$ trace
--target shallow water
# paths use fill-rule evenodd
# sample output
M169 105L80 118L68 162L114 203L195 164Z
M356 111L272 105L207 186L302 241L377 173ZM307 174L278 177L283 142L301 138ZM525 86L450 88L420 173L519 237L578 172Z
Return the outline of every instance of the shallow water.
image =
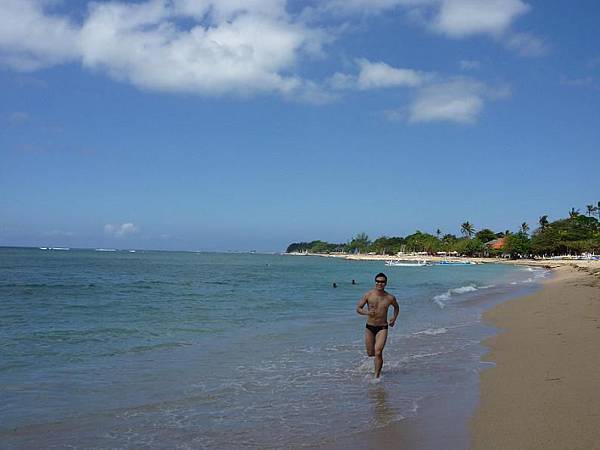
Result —
M380 262L272 255L187 253L183 252L98 252L91 250L52 251L2 248L0 258L0 440L9 447L54 446L137 448L141 446L232 448L250 447L315 446L332 437L379 427L408 416L418 415L420 402L443 394L476 389L483 350L479 341L493 331L481 323L481 311L504 299L529 291L545 276L545 271L501 265L409 267L386 267ZM386 349L383 378L378 384L372 379L373 361L363 353L364 318L354 312L355 305L380 270L389 274L388 291L397 296L402 311L397 326L391 329Z

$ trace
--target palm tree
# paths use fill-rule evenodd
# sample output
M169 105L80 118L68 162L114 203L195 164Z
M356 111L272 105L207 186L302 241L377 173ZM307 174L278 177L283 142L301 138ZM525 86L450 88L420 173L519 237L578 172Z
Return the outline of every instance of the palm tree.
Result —
M471 238L475 232L475 229L473 225L467 221L468 222L464 222L461 226L461 233L466 237Z
M538 222L540 226L542 231L547 227L549 223L547 214L540 217Z
M528 224L525 222L524 221L521 225L521 232L526 235L528 234L530 228Z
M578 216L579 216L579 210L574 208L573 207L569 213L569 217L572 218L574 218Z
M588 204L590 205L586 205L587 210L587 214L591 217L596 211L596 207L592 204Z

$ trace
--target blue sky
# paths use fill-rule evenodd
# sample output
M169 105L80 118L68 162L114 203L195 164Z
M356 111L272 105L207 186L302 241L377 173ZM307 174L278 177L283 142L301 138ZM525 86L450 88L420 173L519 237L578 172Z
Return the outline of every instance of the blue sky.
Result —
M305 2L276 0L170 0L118 1L0 0L0 245L137 248L195 250L239 250L282 251L291 242L319 239L342 243L363 230L372 237L409 234L417 230L459 234L460 224L468 219L477 229L516 230L524 220L534 227L543 213L555 220L600 199L600 39L598 28L600 5L596 2L497 0L361 0Z

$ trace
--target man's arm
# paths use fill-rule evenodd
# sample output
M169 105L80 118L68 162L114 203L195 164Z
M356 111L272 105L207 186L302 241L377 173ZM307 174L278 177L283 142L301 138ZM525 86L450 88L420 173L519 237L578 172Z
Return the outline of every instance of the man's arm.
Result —
M358 303L356 307L356 312L361 315L369 315L368 309L366 312L363 308L368 302L368 296L369 295L365 294Z
M388 322L389 326L393 327L394 326L400 311L400 309L396 299L395 296L392 296L392 300L391 305L393 306L394 310L394 314L391 320Z

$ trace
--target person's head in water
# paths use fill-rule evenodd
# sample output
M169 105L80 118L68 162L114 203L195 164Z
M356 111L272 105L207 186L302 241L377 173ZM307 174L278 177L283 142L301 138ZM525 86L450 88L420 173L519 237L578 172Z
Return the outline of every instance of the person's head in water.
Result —
M375 286L377 290L384 290L386 286L387 282L387 276L383 273L378 273L375 277Z
M332 285L333 288L337 288L337 285L334 281Z

